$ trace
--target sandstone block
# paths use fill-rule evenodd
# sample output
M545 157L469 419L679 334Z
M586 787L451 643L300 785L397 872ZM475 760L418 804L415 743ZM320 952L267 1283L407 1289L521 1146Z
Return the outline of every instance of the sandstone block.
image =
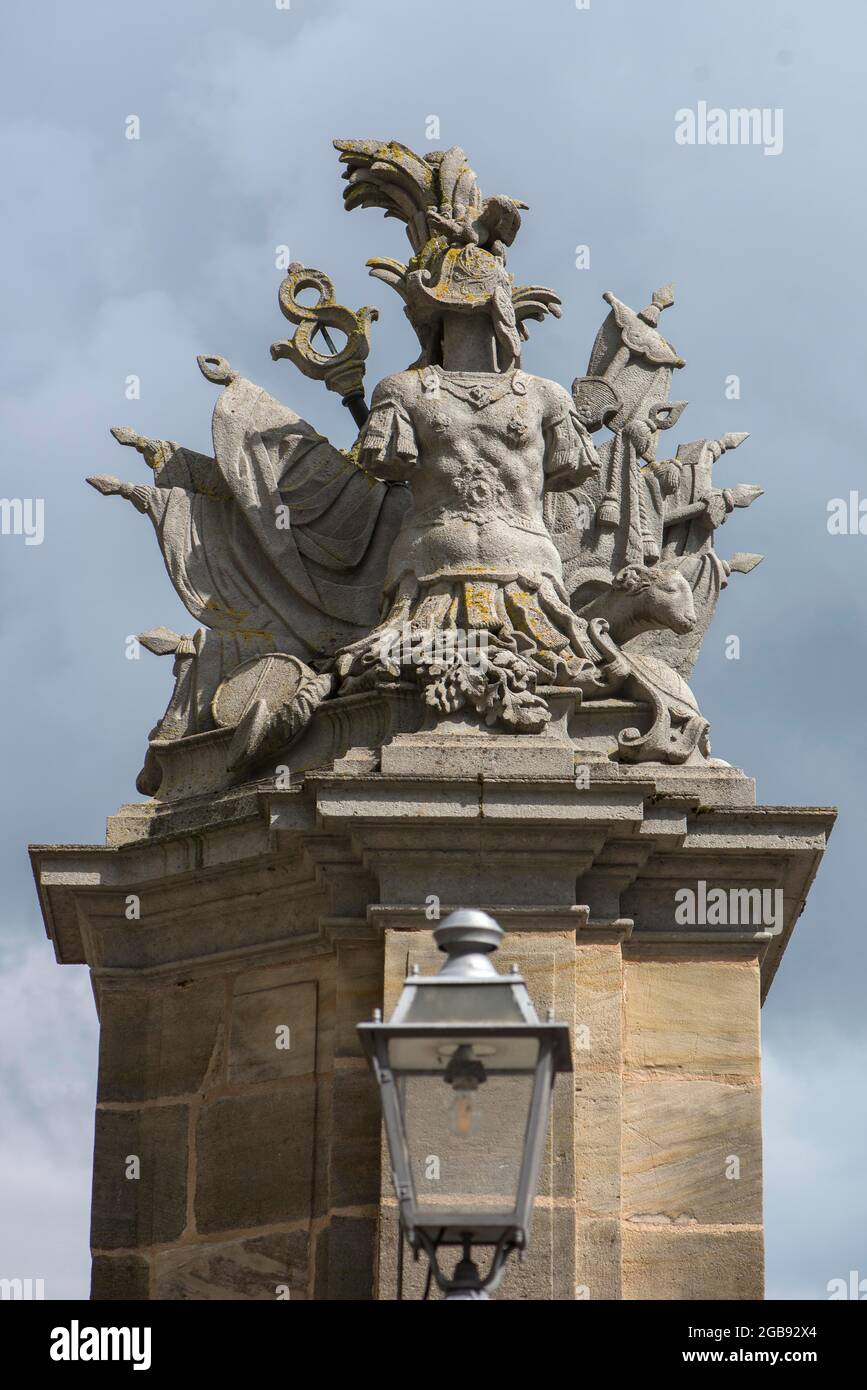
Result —
M206 980L167 984L155 990L102 990L100 1000L100 1051L98 1100L104 1102L129 1102L165 1098L196 1092L203 1086L217 1048L224 1007L225 992L222 979L212 977Z
M574 1064L577 1071L619 1068L621 1064L622 963L619 945L583 945L579 943L575 951Z
M623 1232L623 1298L630 1300L753 1300L763 1298L763 1239L760 1230L732 1229L727 1231L633 1228L626 1225Z
M712 1081L655 1077L623 1080L623 1215L633 1221L757 1224L761 1223L761 1104L758 1086L738 1086Z
M382 1116L378 1087L372 1073L365 1067L338 1070L334 1075L333 1086L331 1144L329 1167L329 1204L332 1209L378 1204L380 1191L380 1155Z
M163 1300L228 1301L254 1301L305 1300L307 1296L309 1245L306 1229L287 1232L274 1232L261 1236L224 1243L199 1245L161 1252L155 1258L155 1298Z
M376 1259L377 1221L374 1217L354 1216L334 1216L317 1239L317 1298L333 1301L370 1301L374 1298L373 1288Z
M625 1066L632 1069L649 1068L661 1071L755 1077L760 1069L758 967L752 964L722 960L671 960L626 960L624 967Z
M315 1107L315 1084L303 1078L276 1092L221 1099L203 1107L197 1129L198 1168L195 1210L198 1231L209 1233L305 1219L311 1211Z
M148 1300L150 1296L150 1264L148 1259L137 1256L125 1255L109 1256L99 1255L92 1260L90 1301L127 1301Z
M613 1218L592 1218L578 1217L576 1224L575 1286L575 1297L580 1300L612 1300L621 1298L621 1223Z
M185 1228L186 1213L188 1106L179 1105L126 1111L96 1110L91 1242L95 1251L144 1246L175 1240ZM126 1174L138 1171L138 1178Z
M228 1057L228 1075L230 1083L251 1084L313 1074L315 1069L317 1050L317 981L283 981L279 971L262 970L240 975L235 982L232 999Z
M341 941L338 945L338 959L337 966L335 1055L339 1057L363 1057L356 1029L357 1023L371 1019L375 1008L383 1006L383 946L378 940L355 948Z
M608 1072L594 1073L584 1071L574 1076L575 1130L575 1191L576 1211L583 1217L619 1217L621 1192L621 1081L619 1073ZM565 1077L562 1084L568 1085Z

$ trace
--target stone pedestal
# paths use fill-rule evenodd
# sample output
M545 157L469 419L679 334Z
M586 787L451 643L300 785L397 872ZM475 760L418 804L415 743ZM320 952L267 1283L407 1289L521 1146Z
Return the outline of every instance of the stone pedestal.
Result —
M32 853L45 919L59 962L90 965L101 1030L92 1214L94 1299L388 1299L421 1297L426 1269L401 1243L382 1141L377 1091L356 1040L355 1025L381 1006L390 1011L410 963L434 970L433 919L460 905L481 907L507 931L499 967L518 962L540 1013L549 1005L573 1029L575 1073L559 1080L528 1261L511 1264L499 1296L517 1299L758 1299L763 1292L759 1010L804 901L833 819L827 810L756 806L751 779L723 764L627 767L608 760L589 728L577 737L574 710L544 736L490 735L456 721L435 731L393 732L383 748L350 745L335 762L233 789L126 807L110 820L106 845L35 847ZM678 893L692 888L699 907L712 888L724 888L732 905L732 891L781 890L781 916L774 923L681 921Z

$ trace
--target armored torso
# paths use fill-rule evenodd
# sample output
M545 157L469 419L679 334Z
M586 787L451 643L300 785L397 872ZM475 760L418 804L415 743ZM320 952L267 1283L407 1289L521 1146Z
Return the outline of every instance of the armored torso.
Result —
M418 579L487 575L498 578L545 574L559 580L562 572L559 555L543 522L542 501L546 487L574 487L591 473L595 463L591 445L575 415L571 398L560 386L517 370L504 373L452 372L433 366L401 373L382 382L374 394L371 415L362 438L362 463L377 477L408 481L414 498L391 552L387 584L394 585L408 572Z

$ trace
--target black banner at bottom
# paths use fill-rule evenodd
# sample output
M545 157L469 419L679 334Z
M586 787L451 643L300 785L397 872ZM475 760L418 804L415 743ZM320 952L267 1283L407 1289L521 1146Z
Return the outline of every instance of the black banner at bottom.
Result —
M97 1303L7 1301L0 1303L0 1325L8 1355L14 1351L25 1376L31 1369L58 1377L98 1374L101 1369L142 1374L255 1372L257 1378L272 1366L279 1375L310 1368L310 1356L330 1372L340 1365L341 1351L355 1373L383 1372L401 1347L402 1333L415 1338L420 1330L454 1333L454 1322L410 1320L406 1302L379 1323L389 1305L372 1303L132 1302ZM464 1322L462 1329L487 1332L472 1357L482 1367L485 1356L502 1369L506 1344L510 1367L522 1341L539 1353L539 1334L566 1334L574 1371L594 1357L609 1359L612 1368L664 1372L674 1367L806 1365L830 1374L857 1363L867 1324L859 1302L684 1303L578 1302L569 1311L557 1304L508 1303L510 1322ZM495 1330L509 1342L498 1345L489 1339ZM431 1369L430 1345L428 1351L418 1369ZM448 1354L442 1369L447 1376L455 1364ZM329 1331L327 1341L317 1338L320 1329ZM460 1365L466 1370L467 1356L462 1349ZM436 1342L444 1355L448 1343Z

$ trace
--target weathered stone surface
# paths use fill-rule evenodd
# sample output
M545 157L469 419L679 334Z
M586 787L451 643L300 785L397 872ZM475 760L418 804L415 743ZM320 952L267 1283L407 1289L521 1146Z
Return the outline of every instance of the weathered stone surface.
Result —
M753 1300L763 1298L763 1243L761 1230L752 1229L700 1230L672 1227L667 1229L637 1228L626 1225L623 1232L623 1299L634 1300Z
M133 1301L150 1299L150 1261L143 1257L128 1255L101 1255L94 1258L92 1265L90 1297L92 1301Z
M614 1218L594 1218L578 1217L576 1224L575 1293L577 1300L613 1300L621 1298L621 1259L622 1229L620 1221Z
M326 1224L316 1230L313 1239L313 1299L319 1302L328 1298L329 1266L328 1252L329 1246L329 1229Z
M621 1184L622 1084L619 1072L591 1072L583 1069L574 1077L575 1176L575 1194L576 1210L583 1217L620 1217Z
M222 978L165 984L153 990L103 989L100 998L100 1054L98 1100L102 1102L128 1102L167 1098L197 1091L203 1086L219 1045L225 1006L225 991Z
M759 1070L759 972L754 964L728 960L690 960L682 957L668 960L626 960L624 967L624 1062L628 1068L699 1074L756 1077Z
M625 1219L644 1223L761 1224L761 1095L757 1085L736 1086L714 1081L660 1077L623 1079L622 1208Z
M329 1157L329 1202L331 1209L376 1205L379 1199L380 1161L380 1143L382 1119L378 1087L368 1066L339 1067L334 1076L331 1116L331 1141Z
M91 948L105 970L132 971L167 973L181 962L184 980L196 975L198 965L224 953L250 954L255 948L272 957L292 941L305 941L316 935L318 916L328 908L314 882L308 880L298 892L299 863L275 862L263 835L251 836L248 826L209 824L203 848L195 818L191 827L179 817L169 849L158 848L148 868L158 881L150 883L147 899L149 909L138 922L122 923L123 894L96 892L88 903L88 920L96 936ZM133 861L126 866L136 877L142 846L138 844L128 849ZM109 883L117 871L118 861L111 859L105 875ZM226 872L232 871L234 881L227 894ZM248 861L239 865L237 857Z
M301 981L284 979L286 971L258 971L242 974L234 981L229 1039L228 1072L230 1083L249 1084L312 1074L315 1068L317 1035L317 984L315 980Z
M422 1257L416 1261L410 1248L400 1229L397 1209L390 1192L381 1206L378 1227L378 1249L376 1295L377 1301L414 1301L423 1298L427 1281L428 1269L426 1260ZM439 1297L432 1279L429 1298Z
M326 1073L319 1076L316 1083L316 1132L313 1157L313 1176L310 1215L317 1223L331 1211L330 1184L332 1153L333 1119L332 1108L334 1081L334 1073Z
M454 735L399 734L382 748L381 769L384 775L453 776L457 761L462 771L516 777L573 777L574 751L571 744L539 736L501 735L497 738L470 731L460 734L460 744L456 746Z
M620 1068L622 1052L621 1028L622 998L622 963L619 943L584 945L579 941L575 953L575 1067L578 1072Z
M372 1019L374 1010L383 1006L383 947L380 939L354 946L349 942L340 941L337 948L335 1057L363 1057L357 1031L358 1023Z
M317 1290L316 1297L332 1301L371 1301L374 1297L374 1274L376 1261L377 1221L375 1217L359 1215L355 1216L333 1216L327 1228L320 1234L317 1245ZM322 1258L322 1268L320 1281L320 1251Z
M543 1202L536 1203L534 1212L530 1246L524 1263L513 1256L510 1260L497 1296L503 1299L573 1301L576 1272L576 1249L574 1212L569 1204L552 1207Z
M188 1108L185 1104L132 1110L96 1110L91 1242L95 1251L151 1245L176 1239L184 1229L186 1216ZM139 1159L139 1178L125 1176L132 1158Z
M224 1098L202 1107L196 1137L198 1161L195 1210L197 1230L207 1233L242 1229L304 1219L309 1215L312 1197L315 1083L301 1078L281 1088L246 1097Z
M155 1298L162 1300L283 1301L306 1300L308 1284L309 1241L306 1229L287 1232L273 1232L265 1235L223 1243L210 1243L161 1252L155 1258Z

